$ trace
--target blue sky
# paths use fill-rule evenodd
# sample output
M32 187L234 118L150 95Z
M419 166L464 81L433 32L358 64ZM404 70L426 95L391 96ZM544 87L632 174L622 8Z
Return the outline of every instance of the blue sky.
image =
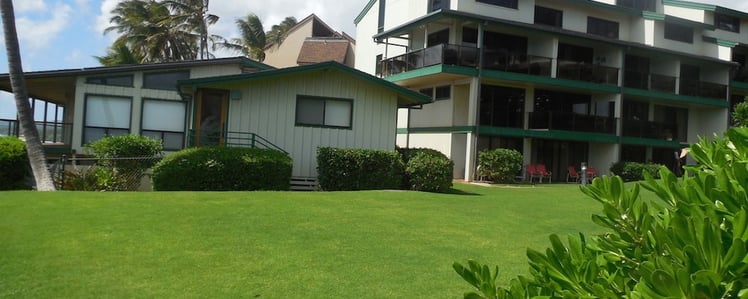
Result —
M16 0L14 3L24 71L35 71L69 69L98 66L98 62L92 56L103 56L116 35L112 34L104 35L103 31L108 25L109 13L119 1L115 0ZM335 30L343 31L355 37L355 28L353 20L369 0L283 0L261 1L210 0L210 12L217 15L221 18L219 22L210 28L211 32L228 38L239 36L233 21L251 12L259 16L267 28L278 23L287 16L293 16L300 20L313 13L320 17ZM0 91L0 119L15 119L15 105L11 95ZM704 0L697 2L713 4L748 12L748 1L722 0ZM0 73L7 73L7 60L5 51L0 51Z

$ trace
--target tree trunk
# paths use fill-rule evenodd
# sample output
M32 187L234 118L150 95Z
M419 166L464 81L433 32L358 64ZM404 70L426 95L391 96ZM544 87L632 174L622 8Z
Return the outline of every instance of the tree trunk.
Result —
M32 170L36 183L37 190L42 191L54 191L55 187L49 171L47 165L45 154L34 120L29 102L29 99L23 74L22 65L18 40L15 23L15 19L12 0L0 0L0 10L4 32L4 36L7 52L10 79L20 123L21 133L25 138L28 156Z

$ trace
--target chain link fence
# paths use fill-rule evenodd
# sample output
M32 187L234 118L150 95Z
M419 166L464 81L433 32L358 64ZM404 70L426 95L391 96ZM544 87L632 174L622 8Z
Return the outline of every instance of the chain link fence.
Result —
M51 166L52 173L55 184L58 190L93 191L152 191L150 179L151 167L161 160L162 156L152 157L98 158L89 158L67 157L63 155L58 161Z

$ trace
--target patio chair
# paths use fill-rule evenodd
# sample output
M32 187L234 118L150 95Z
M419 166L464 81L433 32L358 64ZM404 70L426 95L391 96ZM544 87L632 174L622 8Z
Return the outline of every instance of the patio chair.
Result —
M542 183L542 176L537 170L535 165L533 164L529 164L527 165L526 166L526 170L527 176L530 182L534 182L532 181L536 178L538 178L540 183Z
M542 182L542 178L548 178L548 183L551 183L552 173L545 168L547 167L543 164L536 164L535 167L536 167L536 171L540 174L541 178L541 182Z
M586 174L587 180L591 181L593 179L597 176L597 173L595 168L593 167L587 167L586 172Z
M566 179L567 184L569 181L569 179L574 179L574 182L580 182L581 178L581 176L576 170L574 166L568 166L568 169Z

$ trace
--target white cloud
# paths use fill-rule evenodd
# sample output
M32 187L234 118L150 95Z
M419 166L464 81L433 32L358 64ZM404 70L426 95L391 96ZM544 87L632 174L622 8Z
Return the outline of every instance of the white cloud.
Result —
M61 32L65 31L71 20L70 16L73 10L69 5L59 3L50 11L51 15L45 13L39 17L23 16L16 19L16 24L20 43L26 48L31 51L37 51L45 48L54 42L55 38L59 36Z
M117 5L119 1L117 0L102 0L100 7L100 14L96 17L93 30L96 32L103 34L105 29L111 25L109 21L112 16L111 12ZM111 33L107 35L112 41L117 38L115 34Z
M22 1L14 1L14 7L15 11L21 13L25 12L38 11L43 11L47 9L46 3L42 0L24 0Z
M80 49L75 49L64 58L65 62L72 64L77 64L80 62L82 55L82 53Z

